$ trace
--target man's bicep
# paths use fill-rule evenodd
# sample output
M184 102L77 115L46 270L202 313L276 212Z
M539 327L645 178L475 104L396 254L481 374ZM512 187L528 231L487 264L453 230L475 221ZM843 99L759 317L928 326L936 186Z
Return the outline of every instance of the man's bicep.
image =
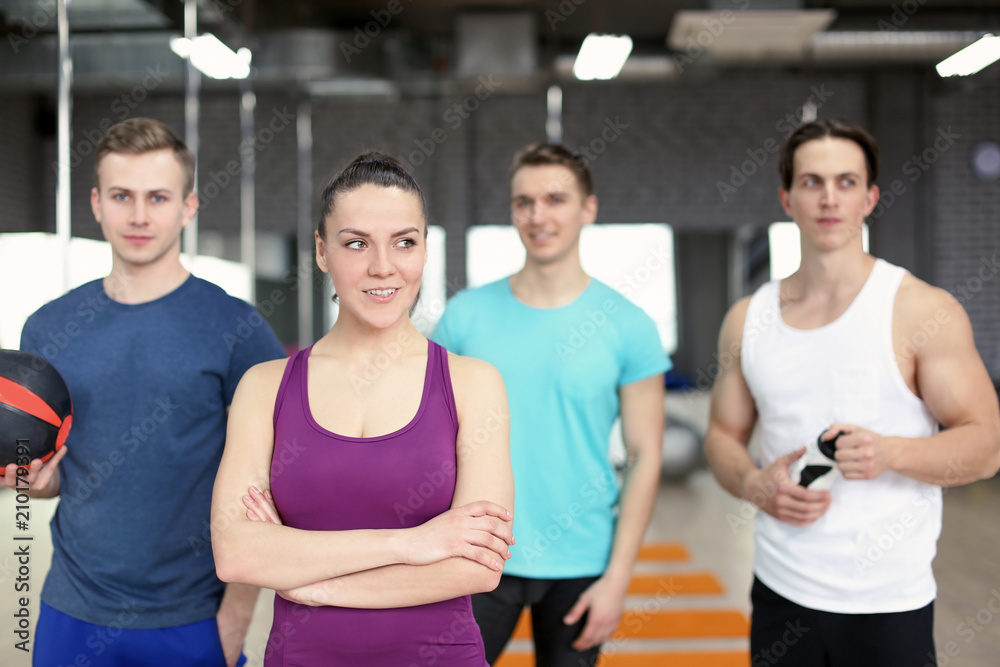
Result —
M621 417L624 443L629 453L648 447L660 448L665 421L664 402L664 383L662 374L657 374L622 386L620 392Z
M720 331L717 356L720 361L712 390L710 416L711 425L744 442L748 441L756 420L756 407L741 367L743 330L746 314L746 303L742 302L733 307L726 317Z
M710 413L710 426L721 430L744 443L749 441L757 416L754 400L738 365L734 368L721 371L713 388Z
M942 325L937 335L928 337L927 343L918 351L916 368L918 389L921 398L938 421L946 428L971 423L983 423L995 420L997 411L997 398L992 382L975 345L971 324L964 310L955 302L949 321Z

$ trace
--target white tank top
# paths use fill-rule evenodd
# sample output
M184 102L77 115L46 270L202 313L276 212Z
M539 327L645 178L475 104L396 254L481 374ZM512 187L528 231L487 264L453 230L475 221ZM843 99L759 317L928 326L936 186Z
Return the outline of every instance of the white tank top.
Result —
M779 312L779 281L765 283L751 298L742 339L742 370L757 407L761 468L770 465L777 457L812 442L834 422L859 425L886 436L925 437L937 433L937 422L924 403L906 385L895 358L892 337L892 313L896 291L906 271L879 259L855 300L837 320L814 330L798 330L784 324ZM941 526L941 488L888 470L874 480L847 480L834 468L831 506L827 513L811 526L795 527L758 510L756 517L754 572L765 585L786 598L804 607L838 613L878 613L914 610L929 604L937 594L931 566Z

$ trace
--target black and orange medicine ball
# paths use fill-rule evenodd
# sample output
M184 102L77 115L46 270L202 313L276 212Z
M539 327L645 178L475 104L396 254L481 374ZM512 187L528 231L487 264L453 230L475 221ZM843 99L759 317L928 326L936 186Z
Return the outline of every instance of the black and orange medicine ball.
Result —
M0 350L0 476L7 464L14 463L24 465L37 458L46 461L64 444L72 423L72 401L66 384L59 372L44 359L34 354L15 350Z

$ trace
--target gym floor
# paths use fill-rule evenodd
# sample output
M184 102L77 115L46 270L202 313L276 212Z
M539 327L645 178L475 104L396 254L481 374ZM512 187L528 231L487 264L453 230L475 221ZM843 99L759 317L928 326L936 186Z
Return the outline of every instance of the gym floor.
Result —
M934 566L939 586L935 622L939 667L985 667L996 664L1000 649L1000 523L996 519L996 508L1000 506L1000 477L949 490L945 492L943 529ZM663 481L659 490L653 520L646 537L649 542L683 543L690 555L689 561L670 568L677 571L712 572L722 585L722 593L709 600L668 600L676 608L705 607L735 609L749 615L748 591L751 579L752 524L732 520L745 508L722 490L704 467L681 481ZM0 493L0 665L7 667L29 667L30 655L15 648L19 598L28 595L32 644L39 592L51 558L48 523L56 501L32 500L29 530L20 535L33 535L32 542L14 542L15 494L5 490ZM250 666L260 667L270 622L272 594L262 592L246 646ZM749 651L746 639L726 637L678 643L682 650ZM705 401L668 400L670 413L703 425L706 412ZM29 593L15 591L19 576L15 547L30 543ZM642 642L622 642L615 650L622 655L639 646ZM675 648L663 643L661 647L667 653ZM630 601L632 608L641 603Z

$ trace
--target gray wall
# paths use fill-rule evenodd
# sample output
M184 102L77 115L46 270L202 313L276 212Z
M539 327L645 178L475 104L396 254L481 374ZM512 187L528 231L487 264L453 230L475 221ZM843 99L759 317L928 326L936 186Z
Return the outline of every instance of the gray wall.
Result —
M564 84L564 142L590 156L603 222L668 222L684 237L690 266L712 273L712 294L724 294L729 269L722 246L740 227L760 231L769 223L786 217L777 203L776 149L790 132L796 111L811 98L821 116L838 116L865 124L881 142L883 167L879 182L885 192L898 180L899 195L880 211L872 226L873 251L956 294L968 309L980 350L994 378L1000 378L1000 292L996 254L1000 246L1000 182L978 182L970 171L969 150L980 139L1000 140L1000 74L988 71L967 82L940 81L930 70L903 68L879 70L725 71L684 78L677 82ZM430 201L432 222L446 227L449 290L464 285L465 231L469 224L507 223L507 168L514 149L544 138L545 93L523 91L501 81L494 90L474 82L435 97L402 100L395 104L318 98L313 103L315 198L330 175L360 149L379 149L398 155L411 164ZM5 94L0 102L0 148L7 159L0 163L0 231L54 230L55 138L51 133L51 103L36 97ZM296 97L267 91L257 93L257 221L259 230L294 233L296 222ZM74 103L73 233L94 238L99 232L89 211L93 141L103 127L125 115L154 115L183 132L183 108L179 93L160 89L121 104L134 87L124 85L121 92L77 96ZM206 90L203 94L199 183L203 205L201 228L236 233L238 227L238 178L226 164L239 159L240 141L236 91ZM714 340L723 306L710 308L694 327L682 326L678 366L692 374L713 362L704 340ZM690 286L698 271L688 269L681 283L681 313L703 310ZM911 158L925 153L934 159L920 169Z

